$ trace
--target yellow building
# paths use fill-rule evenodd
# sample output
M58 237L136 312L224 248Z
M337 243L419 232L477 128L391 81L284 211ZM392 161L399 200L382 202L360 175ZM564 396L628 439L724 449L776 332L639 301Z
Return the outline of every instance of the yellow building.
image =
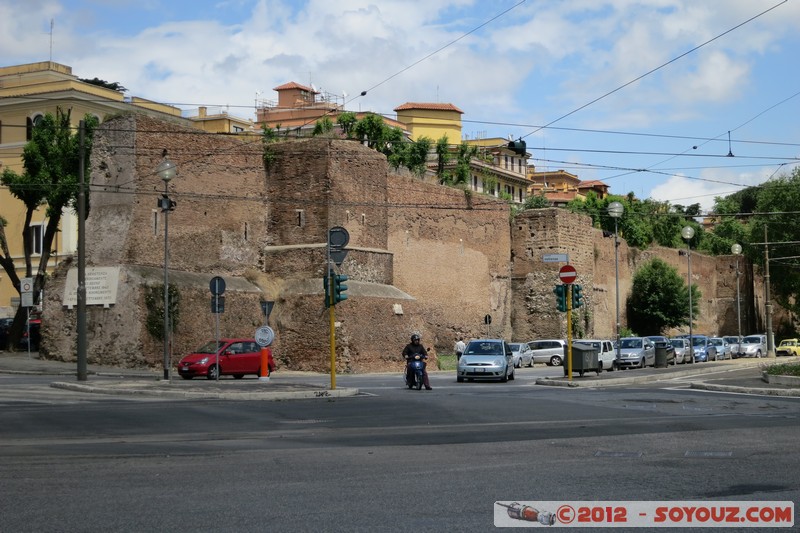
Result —
M31 138L32 129L46 113L55 114L58 107L71 112L71 120L76 127L86 114L94 115L101 122L107 117L122 113L139 112L164 120L172 121L188 127L196 127L215 132L235 132L236 127L249 127L251 123L247 120L218 117L199 116L194 119L183 118L180 108L135 97L127 97L121 92L84 82L72 73L71 67L53 62L39 62L0 68L0 170L8 168L18 173L24 172L21 157L24 146ZM5 229L10 254L14 261L19 278L25 275L22 233L25 220L25 205L11 195L7 189L0 187L0 214L7 222ZM62 215L60 232L54 241L48 272L65 258L75 253L77 248L77 217L71 212ZM19 304L19 296L4 271L0 270L0 316L12 316ZM36 210L32 222L33 275L35 276L42 245L43 231L46 224L46 208Z
M460 144L462 132L461 116L464 112L454 105L449 103L416 103L408 102L393 109L397 114L397 120L405 125L410 134L411 140L416 140L424 136L436 141L446 134L451 144Z

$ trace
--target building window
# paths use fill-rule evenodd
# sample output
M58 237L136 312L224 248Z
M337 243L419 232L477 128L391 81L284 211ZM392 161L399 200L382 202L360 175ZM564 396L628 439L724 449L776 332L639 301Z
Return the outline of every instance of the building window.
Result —
M40 125L45 117L41 114L37 114L32 118L26 118L26 140L28 141L32 140L32 131L34 127Z
M40 223L36 225L31 225L29 229L30 233L31 243L31 251L33 255L41 255L43 247L43 227Z
M304 210L300 209L296 209L295 211L296 217L296 222L297 226L302 228L305 224L305 215Z
M504 157L504 168L507 169L508 169L509 165L509 159L507 155L505 156Z
M244 132L244 128L239 126L233 125L232 128L232 132L235 133L240 133Z

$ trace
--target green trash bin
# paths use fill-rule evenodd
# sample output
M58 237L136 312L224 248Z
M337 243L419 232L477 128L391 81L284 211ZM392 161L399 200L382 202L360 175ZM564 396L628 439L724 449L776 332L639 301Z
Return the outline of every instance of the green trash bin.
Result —
M656 345L655 350L655 368L667 368L667 346L662 346Z
M583 377L584 373L588 371L594 371L599 375L600 372L598 354L598 350L590 344L578 343L572 343L572 373ZM568 346L564 345L564 375L568 376Z

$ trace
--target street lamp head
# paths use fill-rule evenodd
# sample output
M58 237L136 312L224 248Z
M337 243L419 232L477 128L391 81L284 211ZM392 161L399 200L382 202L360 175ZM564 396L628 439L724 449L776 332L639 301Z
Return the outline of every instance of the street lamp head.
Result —
M741 254L742 250L741 244L735 243L731 246L731 250L732 254L737 255Z
M177 166L170 160L165 158L157 167L157 173L161 179L165 182L169 182L177 173Z
M688 241L692 239L694 237L695 233L695 232L694 228L690 226L685 226L681 231L681 235L683 239Z
M607 208L608 214L613 218L620 218L624 212L624 208L623 204L617 201L614 201L609 204Z

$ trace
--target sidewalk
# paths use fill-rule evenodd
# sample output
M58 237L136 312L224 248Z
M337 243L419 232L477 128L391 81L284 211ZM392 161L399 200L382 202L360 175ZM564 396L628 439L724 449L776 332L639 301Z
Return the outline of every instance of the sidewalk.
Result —
M648 383L673 379L678 380L682 383L688 383L691 388L714 391L761 395L786 396L800 397L800 386L771 383L762 380L762 367L771 364L793 362L797 362L798 358L783 358L737 359L703 363L672 365L666 368L653 368L608 372L602 372L599 376L594 372L588 372L581 378L574 372L571 382L566 377L550 378L543 378L536 381L537 385L576 387L589 387L593 388Z
M186 399L283 400L355 396L360 392L356 388L338 388L334 390L304 381L311 373L286 371L273 373L269 380L249 379L236 380L231 376L222 376L219 381L203 379L183 380L172 368L170 381L163 380L163 370L129 369L87 364L87 381L77 381L77 363L46 360L39 359L39 353L15 352L0 352L0 373L73 377L69 380L52 382L51 387L87 393L122 395L134 395Z
M354 388L337 388L332 390L318 384L310 383L308 378L324 375L306 372L280 371L273 373L268 382L252 379L237 380L225 375L218 381L202 379L183 380L173 371L171 381L162 380L162 370L132 369L87 365L88 381L76 382L77 363L41 360L38 353L14 352L0 352L0 373L60 376L73 379L53 382L53 387L80 392L119 395L143 395L170 398L205 398L248 400L284 400L308 398L331 398L357 395L359 391ZM653 368L597 373L588 371L582 378L574 373L571 381L564 377L537 379L536 385L592 388L641 384L673 379L692 388L716 391L750 394L800 397L800 387L766 382L762 380L761 367L770 364L800 361L800 358L784 358L741 359L670 366L666 368Z

